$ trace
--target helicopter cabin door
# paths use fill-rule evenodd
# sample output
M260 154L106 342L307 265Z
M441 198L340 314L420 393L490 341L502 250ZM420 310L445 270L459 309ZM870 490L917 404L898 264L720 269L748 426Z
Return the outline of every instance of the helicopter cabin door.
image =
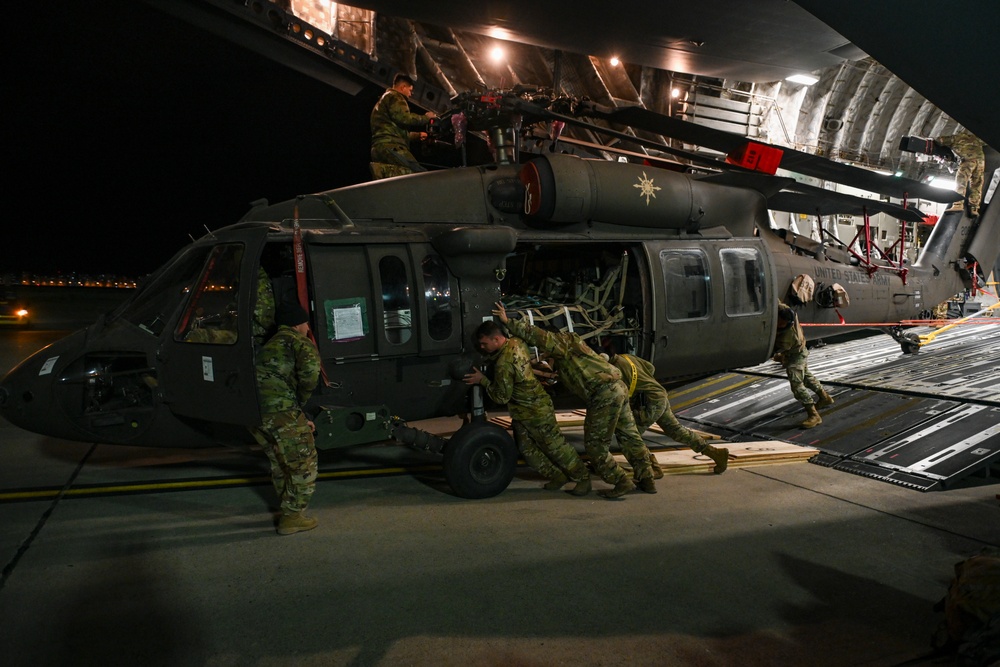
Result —
M775 298L773 268L767 249L759 240L726 241L666 243L659 249L658 258L651 257L651 266L659 266L662 299L658 299L655 318L654 362L666 375L679 376L701 373L722 367L732 368L760 363L769 356L774 334L773 316Z
M247 229L215 244L193 246L185 257L187 275L176 287L177 293L183 295L179 309L160 334L161 342L157 351L164 401L175 414L202 420L247 426L259 423L260 416L257 398L251 323L258 283L258 259L267 229Z

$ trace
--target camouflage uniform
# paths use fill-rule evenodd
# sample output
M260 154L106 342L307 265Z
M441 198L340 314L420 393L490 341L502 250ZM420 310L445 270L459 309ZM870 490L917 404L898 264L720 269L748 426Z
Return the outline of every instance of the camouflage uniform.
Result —
M807 409L815 403L814 398L806 388L821 396L824 392L822 386L807 368L807 361L808 353L802 328L797 319L789 324L783 329L779 329L775 340L774 355L780 355L778 359L785 369L789 380L794 397Z
M578 335L564 332L553 333L535 327L524 320L510 320L507 325L513 335L523 339L527 344L538 347L547 356L556 360L560 381L574 394L586 402L585 433L585 448L598 475L606 482L616 485L628 475L609 452L612 434L616 436L622 451L631 465L635 480L652 479L649 452L638 433L627 399L627 388L620 382L621 374L617 369L591 350Z
M970 210L973 215L978 214L978 210L982 197L982 190L984 182L985 160L983 147L985 142L966 130L953 135L947 135L936 138L936 142L951 148L959 158L959 166L956 178L956 183L960 194L965 196L968 187L968 195Z
M429 124L429 117L410 112L406 97L399 91L389 87L372 110L370 120L372 137L371 158L374 178L378 179L418 172L426 171L417 161L409 150L410 131L426 130Z
M514 435L520 450L528 464L543 476L550 479L564 475L571 480L579 482L589 476L585 465L574 448L567 444L557 424L551 399L531 370L529 352L524 342L517 338L509 338L498 352L488 357L494 364L493 380L484 377L481 383L489 397L497 403L508 405L513 424Z
M678 442L686 445L696 452L701 453L707 444L698 434L682 426L671 411L666 389L654 379L655 367L650 362L632 355L618 354L612 363L622 372L622 382L632 389L630 395L630 405L638 431L641 435L654 423L658 424L667 436Z
M257 345L263 345L275 324L275 300L272 285L269 277L262 267L258 269L258 283L251 327L254 340Z
M272 480L279 497L282 512L287 515L302 512L307 506L314 491L317 474L317 455L313 435L301 406L309 399L318 382L320 371L320 359L315 344L291 327L282 325L277 332L261 349L256 366L257 383L263 423L254 430L254 436L267 455L270 462Z

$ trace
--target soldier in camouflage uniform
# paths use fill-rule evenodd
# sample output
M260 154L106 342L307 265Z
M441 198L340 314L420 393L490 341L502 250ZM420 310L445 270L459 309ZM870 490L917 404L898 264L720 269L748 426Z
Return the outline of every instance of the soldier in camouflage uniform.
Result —
M786 371L794 397L803 405L807 412L807 419L800 424L804 428L811 428L823 422L816 408L832 405L834 400L822 387L818 381L809 371L807 367L808 352L804 334L793 309L779 301L777 324L778 329L772 358L782 364ZM814 399L807 389L815 393L819 400L814 405Z
M262 348L257 358L256 375L263 423L252 432L270 460L272 480L280 500L281 516L277 529L278 534L287 535L312 529L318 524L315 518L305 516L304 512L314 492L318 466L312 423L301 409L317 385L320 373L320 359L317 349L307 336L309 329L307 313L297 304L283 304L278 308L275 319L279 327L277 332Z
M628 390L629 402L635 421L638 432L642 434L654 423L658 424L667 436L689 447L695 452L709 456L715 462L714 473L719 474L724 472L728 465L729 450L708 445L698 434L682 426L672 412L666 390L655 378L655 367L649 361L627 354L616 354L610 349L609 360L622 373L622 381ZM653 457L651 464L654 479L660 479L664 474Z
M981 201L985 167L984 142L967 130L955 134L941 136L936 139L937 143L950 147L959 159L959 165L956 177L956 183L959 193L964 196L968 196L970 212L973 216L978 215L979 205Z
M371 158L371 169L375 179L426 171L417 161L410 151L409 144L411 137L411 131L425 131L436 114L429 110L424 116L410 112L407 99L412 93L414 82L408 75L401 73L395 76L392 87L387 89L373 109L370 119L372 137Z
M563 332L549 332L535 327L524 320L509 320L502 304L497 302L494 313L510 330L511 334L540 349L546 356L555 359L560 380L572 393L586 402L585 435L585 448L595 470L606 483L614 484L614 489L600 493L607 498L620 498L637 486L646 493L656 493L650 462L651 457L637 430L627 399L626 389L620 380L621 373L592 350L575 334ZM633 469L635 484L610 453L611 435L616 436L623 452Z
M258 271L258 283L251 326L253 339L257 347L263 345L274 326L275 308L275 301L272 284L268 275L261 266Z
M531 467L549 480L544 488L556 491L571 480L577 483L572 491L573 495L586 495L591 489L588 470L574 448L567 444L556 421L552 401L531 369L529 352L524 342L517 338L507 338L496 322L488 321L478 327L474 337L481 352L493 365L493 376L492 380L477 369L463 378L467 384L481 384L491 399L497 403L508 405L516 441L523 456Z

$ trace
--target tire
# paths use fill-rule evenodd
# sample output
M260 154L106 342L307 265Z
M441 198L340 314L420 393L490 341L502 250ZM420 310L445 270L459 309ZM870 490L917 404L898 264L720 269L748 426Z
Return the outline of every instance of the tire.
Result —
M919 337L914 334L907 334L902 337L904 339L900 342L901 350L904 354L915 354L919 352L921 346Z
M514 475L517 459L517 450L513 440L506 430L496 425L487 423L473 423L463 427L450 439L444 451L443 465L446 479L456 495L463 498L478 499L496 496L508 487Z

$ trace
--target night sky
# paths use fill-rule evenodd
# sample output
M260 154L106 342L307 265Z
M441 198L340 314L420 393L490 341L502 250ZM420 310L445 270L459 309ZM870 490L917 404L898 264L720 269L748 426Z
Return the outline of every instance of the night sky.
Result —
M207 227L214 229L238 221L254 199L266 198L273 202L368 179L368 113L382 91L374 86L355 98L132 0L98 0L93 2L36 3L7 19L7 55L3 79L4 231L0 251L0 271L116 273L139 276L152 271Z

